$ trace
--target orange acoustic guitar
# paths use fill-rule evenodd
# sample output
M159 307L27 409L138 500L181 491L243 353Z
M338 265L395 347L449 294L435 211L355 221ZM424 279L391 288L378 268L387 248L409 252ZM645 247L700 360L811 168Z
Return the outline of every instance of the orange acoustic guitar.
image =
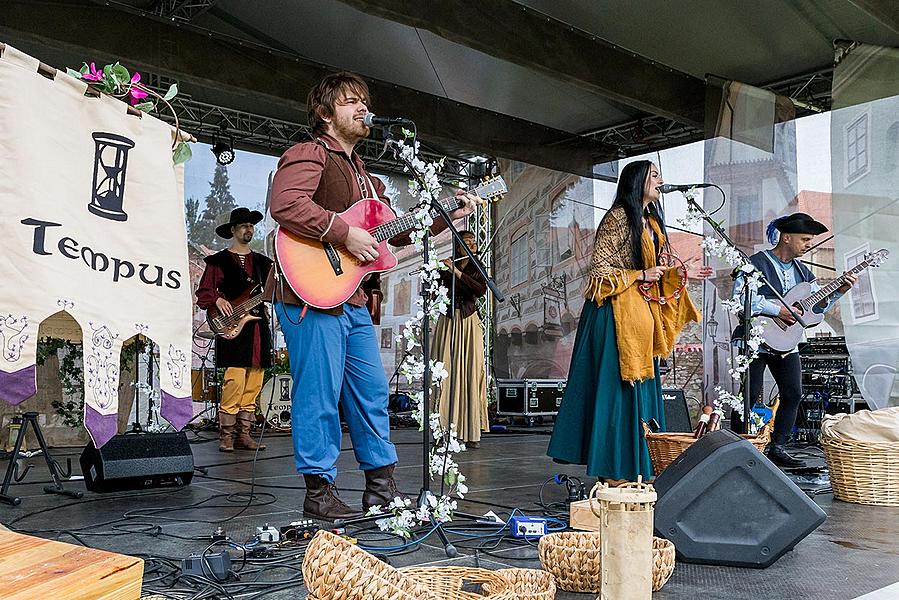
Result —
M259 291L259 285L251 287L231 302L233 311L228 317L221 313L215 304L206 311L208 325L216 335L229 340L236 338L241 332L246 323L260 319L258 306L265 300L263 291Z
M352 296L366 275L375 272L385 272L396 267L398 260L388 248L387 240L413 229L416 223L412 213L398 217L388 205L377 199L363 199L355 203L339 215L347 224L368 230L377 242L378 258L370 262L361 262L348 252L345 247L296 235L282 228L277 229L274 246L276 259L288 284L298 297L311 306L323 309L339 306ZM484 199L495 200L508 190L500 175L486 180L471 192ZM454 196L439 202L449 212L461 206Z

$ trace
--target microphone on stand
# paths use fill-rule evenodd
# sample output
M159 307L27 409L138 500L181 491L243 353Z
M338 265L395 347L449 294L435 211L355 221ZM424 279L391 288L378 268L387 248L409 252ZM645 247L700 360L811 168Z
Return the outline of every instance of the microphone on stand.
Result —
M370 112L363 117L363 122L367 127L378 126L403 125L409 125L413 124L413 121L404 117L392 117L378 116Z
M662 194L677 191L688 191L697 188L702 188L711 187L715 184L707 183L695 183L693 184L663 184L657 188Z

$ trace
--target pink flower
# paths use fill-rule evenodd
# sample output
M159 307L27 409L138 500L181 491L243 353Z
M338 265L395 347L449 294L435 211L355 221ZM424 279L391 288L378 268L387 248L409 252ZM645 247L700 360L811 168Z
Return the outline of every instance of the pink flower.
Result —
M83 73L82 78L86 80L93 81L101 81L104 76L103 70L97 71L95 63L91 63L89 67L89 72Z
M141 77L139 73L135 72L131 80L131 86L129 90L130 103L133 105L139 103L143 99L147 97L148 93L135 86L140 82Z

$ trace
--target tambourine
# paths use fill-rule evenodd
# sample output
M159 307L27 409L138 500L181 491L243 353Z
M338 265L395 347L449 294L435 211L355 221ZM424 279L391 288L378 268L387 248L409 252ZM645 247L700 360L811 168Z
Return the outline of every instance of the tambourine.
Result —
M672 267L677 267L681 277L680 283L671 294L665 295L655 295L652 291L661 292L661 279L656 282L642 282L637 286L642 296L648 301L656 302L660 304L665 304L673 300L679 299L684 292L688 283L687 268L684 262L675 255L663 252L659 256L659 265L663 264Z

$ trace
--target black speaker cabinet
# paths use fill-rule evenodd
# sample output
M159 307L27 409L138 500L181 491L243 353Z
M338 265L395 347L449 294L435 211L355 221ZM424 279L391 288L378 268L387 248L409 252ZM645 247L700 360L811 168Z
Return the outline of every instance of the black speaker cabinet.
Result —
M680 432L685 433L693 431L693 426L690 418L684 391L680 389L675 389L662 389L662 395L666 425L666 432Z
M679 560L694 563L762 568L770 565L825 521L826 514L781 471L751 444L730 431L720 430L706 435L691 446L657 477L654 484L658 497L655 509L655 535L673 541Z
M189 484L193 476L194 464L190 446L184 433L149 433L143 434L116 435L98 450L91 441L81 454L80 463L87 490L95 492L107 492L165 486L181 486Z

